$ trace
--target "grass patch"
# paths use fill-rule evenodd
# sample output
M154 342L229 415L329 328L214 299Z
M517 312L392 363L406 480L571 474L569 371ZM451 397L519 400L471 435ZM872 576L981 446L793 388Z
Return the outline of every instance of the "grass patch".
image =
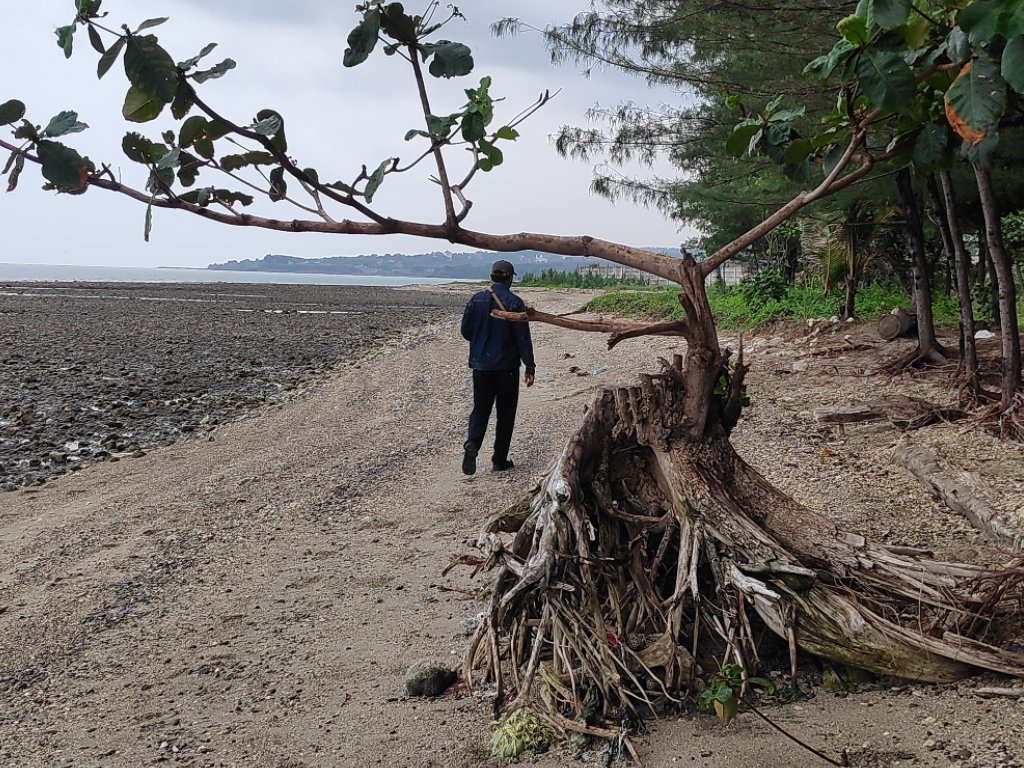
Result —
M819 288L791 285L779 292L779 298L766 298L741 286L725 287L712 285L708 290L708 299L717 322L723 328L756 329L778 319L798 321L835 316L844 297L839 291L824 295ZM617 314L661 320L680 319L683 313L677 298L679 287L666 287L613 291L592 300L586 307L588 311ZM868 321L877 319L897 307L909 309L911 305L910 297L899 288L881 285L868 285L861 288L856 297L855 308L858 319ZM936 323L956 325L959 313L956 296L939 293L934 298L933 307Z
M589 273L582 274L578 271L565 272L547 268L539 273L526 272L518 282L519 285L526 287L598 289L627 287L648 288L649 284L647 279L634 276L612 277Z

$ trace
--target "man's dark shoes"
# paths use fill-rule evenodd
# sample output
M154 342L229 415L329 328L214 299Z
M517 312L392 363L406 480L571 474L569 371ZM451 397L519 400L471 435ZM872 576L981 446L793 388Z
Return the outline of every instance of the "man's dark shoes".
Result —
M514 465L513 461L506 459L500 460L492 459L492 471L507 471L513 469Z
M464 454L462 464L462 470L465 475L473 475L476 471L476 459L478 452L478 448L474 443L467 441L464 445Z

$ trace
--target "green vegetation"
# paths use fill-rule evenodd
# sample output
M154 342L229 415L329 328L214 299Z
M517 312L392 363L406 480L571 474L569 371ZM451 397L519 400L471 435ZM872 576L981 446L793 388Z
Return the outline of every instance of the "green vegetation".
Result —
M776 320L802 321L811 318L831 317L836 314L844 299L842 290L823 294L820 288L794 284L789 286L776 298L753 292L748 288L754 283L745 283L735 287L709 286L708 297L717 322L724 328L756 329ZM667 287L642 290L622 290L610 292L591 301L586 307L590 311L666 320L682 316L676 288ZM889 312L895 307L910 309L910 297L899 287L870 284L859 291L856 298L856 314L860 320L874 320ZM941 324L955 325L959 316L955 295L940 294L936 296L934 307L936 321Z
M648 277L633 276L613 277L590 273L582 273L577 270L567 272L548 268L537 274L526 272L518 284L527 287L598 289L616 287L646 287L650 284Z

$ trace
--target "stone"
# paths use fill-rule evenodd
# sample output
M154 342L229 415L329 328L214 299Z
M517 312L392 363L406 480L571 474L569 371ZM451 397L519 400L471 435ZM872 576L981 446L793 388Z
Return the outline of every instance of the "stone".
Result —
M407 692L412 696L431 697L436 697L440 695L457 680L457 673L446 665L436 660L425 659L413 663L407 671L405 678Z

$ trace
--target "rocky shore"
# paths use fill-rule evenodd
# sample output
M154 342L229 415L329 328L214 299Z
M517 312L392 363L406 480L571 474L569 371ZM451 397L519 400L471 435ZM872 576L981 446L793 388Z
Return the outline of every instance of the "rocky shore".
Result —
M153 448L196 435L285 398L338 365L355 364L371 350L393 343L457 312L463 299L448 293L347 286L222 284L21 283L0 285L0 492L41 484L54 477L98 461L138 457Z

